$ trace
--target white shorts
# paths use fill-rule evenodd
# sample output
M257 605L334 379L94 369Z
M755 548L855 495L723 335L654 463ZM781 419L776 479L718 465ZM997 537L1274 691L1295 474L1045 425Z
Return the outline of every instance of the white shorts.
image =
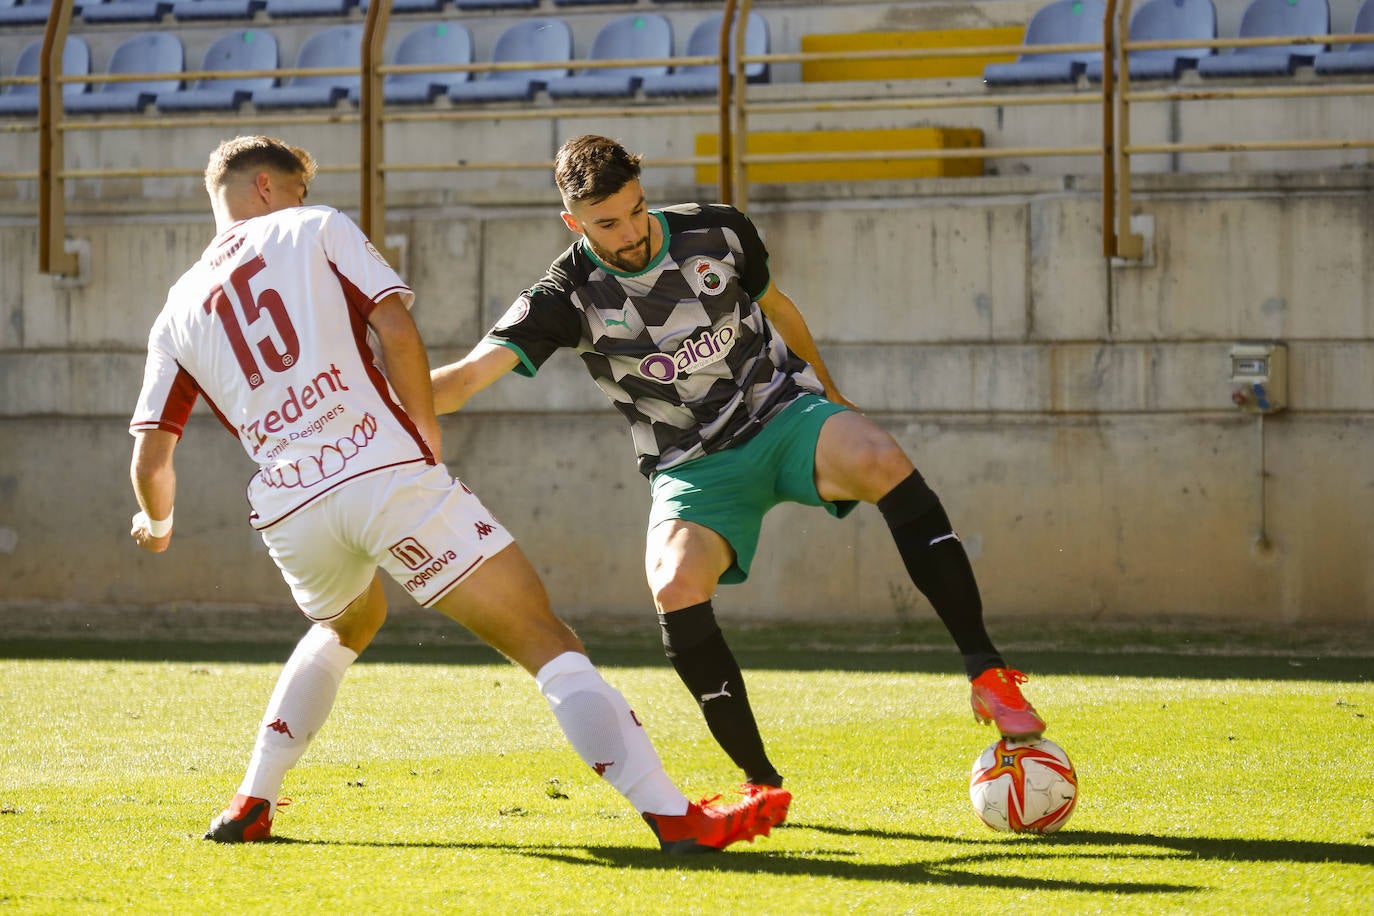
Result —
M260 533L302 612L314 621L326 621L342 614L347 606L367 589L380 565L421 605L432 606L490 558L515 540L462 482L456 479L441 465L410 467L374 474L350 483Z

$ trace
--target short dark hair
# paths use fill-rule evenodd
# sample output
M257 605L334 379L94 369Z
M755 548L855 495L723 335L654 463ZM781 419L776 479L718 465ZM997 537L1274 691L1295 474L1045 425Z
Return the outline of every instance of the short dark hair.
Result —
M314 178L317 168L314 158L304 149L291 146L275 138L263 136L240 136L223 142L211 153L204 175L207 191L212 195L227 183L232 176L247 171L269 169L290 175L301 175L307 184Z
M568 203L586 201L595 204L617 193L630 182L640 176L642 155L630 153L617 141L598 135L585 135L566 141L555 156L555 180L564 201Z

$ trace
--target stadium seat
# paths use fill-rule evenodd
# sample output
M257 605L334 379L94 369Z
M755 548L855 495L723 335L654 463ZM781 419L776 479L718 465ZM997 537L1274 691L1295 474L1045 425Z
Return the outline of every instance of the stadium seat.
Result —
M34 115L39 111L39 84L15 84L7 87L5 92L0 95L0 115ZM68 35L64 45L63 56L63 73L70 76L87 75L90 71L90 54L88 46L80 37ZM13 76L38 76L40 67L42 43L40 38L28 44L21 52ZM86 93L89 84L77 82L63 84L63 100Z
M654 96L715 93L718 88L719 69L716 64L679 66L666 75L645 76L642 87L646 95ZM689 36L684 56L716 56L719 52L719 36L722 17L717 13L698 23ZM750 12L745 34L745 55L768 53L769 35L767 24L761 15ZM745 66L745 77L748 82L765 82L768 78L767 64L753 61Z
M438 12L443 6L446 0L392 0L391 13ZM360 0L359 6L361 11L366 12L369 5L368 0Z
M631 59L661 59L671 57L673 45L671 26L666 18L658 14L631 13L609 21L596 33L588 58L592 60ZM668 64L586 69L571 76L547 81L547 90L551 97L595 97L632 95L645 77L667 75Z
M314 17L343 17L356 4L356 0L266 0L265 10L270 18Z
M200 78L195 86L178 92L161 94L155 103L160 111L212 110L235 110L243 103L249 100L254 92L275 86L276 77ZM220 36L208 48L200 69L207 71L274 70L278 67L278 44L275 36L268 32L252 29L244 29Z
M146 32L128 38L116 47L106 71L110 74L181 74L184 70L184 50L180 37L170 32ZM179 78L99 83L92 92L65 99L67 112L102 113L139 111L156 100L160 94L177 91L182 84Z
M1324 35L1330 33L1330 13L1327 0L1252 0L1243 13L1237 37L1247 38ZM1206 78L1284 76L1292 75L1298 66L1312 62L1317 53L1327 50L1327 46L1316 44L1292 44L1245 47L1236 47L1232 52L1203 59L1198 64L1198 74Z
M491 63L539 62L568 63L572 55L572 33L565 21L552 18L532 18L518 21L499 35L493 50ZM455 102L506 100L528 100L549 80L568 76L568 67L537 69L491 71L482 79L451 85L448 95Z
M435 22L424 24L407 33L397 47L390 63L402 65L435 64L467 64L472 62L472 38L467 28L455 22ZM383 84L384 98L387 103L400 104L428 103L454 86L469 82L471 71L440 71L387 74ZM356 90L349 94L355 102L360 96Z
M0 26L7 25L38 25L45 24L51 9L50 0L8 0L8 3L0 0Z
M171 10L172 5L171 0L89 0L81 6L80 15L83 20L90 23L137 22L149 23L158 21Z
M252 19L255 13L265 7L266 0L175 0L172 7L173 19L184 21L215 19Z
M328 107L360 88L361 48L363 24L342 24L327 27L307 37L300 47L294 66L298 68L350 67L355 73L339 75L299 75L290 77L285 85L258 89L253 92L252 101L256 108L311 107Z
M1105 7L1101 0L1055 0L1034 12L1027 26L1023 44L1028 46L1050 44L1091 43L1102 45ZM1101 49L1093 51L1037 53L1031 51L1023 52L1015 62L989 64L984 70L984 80L988 85L995 86L1074 82L1091 61L1101 61Z
M633 5L637 0L554 0L554 5L560 6L610 5L617 4Z
M1217 38L1217 18L1213 0L1149 0L1132 13L1128 37L1133 41L1155 41L1196 39L1208 40ZM1193 48L1137 50L1129 53L1128 64L1130 77L1134 80L1176 79L1184 69L1195 67L1199 59L1213 55L1216 49L1206 46ZM1103 67L1101 59L1088 62L1085 73L1090 81L1099 82L1102 77Z
M454 0L455 7L460 10L522 9L533 9L539 5L539 0Z
M1315 73L1322 75L1366 74L1374 72L1374 43L1354 43L1341 50L1324 51L1316 55L1314 62ZM1352 29L1354 34L1374 34L1374 0L1366 0L1358 10Z

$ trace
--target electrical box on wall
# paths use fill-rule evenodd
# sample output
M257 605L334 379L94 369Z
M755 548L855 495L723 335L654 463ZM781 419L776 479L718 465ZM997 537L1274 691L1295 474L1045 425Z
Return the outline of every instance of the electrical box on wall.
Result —
M1274 413L1287 407L1287 347L1282 343L1235 344L1230 351L1230 362L1233 403L1243 411L1264 414Z

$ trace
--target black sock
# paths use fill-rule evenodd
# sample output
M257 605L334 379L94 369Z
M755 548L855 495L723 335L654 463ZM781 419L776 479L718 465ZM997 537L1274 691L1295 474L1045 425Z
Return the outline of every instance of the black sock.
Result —
M989 668L1006 666L983 624L981 599L969 560L938 498L916 470L878 501L877 505L887 521L900 554L913 582L930 602L962 653L968 678L974 678Z
M682 680L697 700L712 734L734 763L742 769L749 783L780 786L782 780L767 757L748 699L740 669L715 620L710 601L659 615L665 652Z

